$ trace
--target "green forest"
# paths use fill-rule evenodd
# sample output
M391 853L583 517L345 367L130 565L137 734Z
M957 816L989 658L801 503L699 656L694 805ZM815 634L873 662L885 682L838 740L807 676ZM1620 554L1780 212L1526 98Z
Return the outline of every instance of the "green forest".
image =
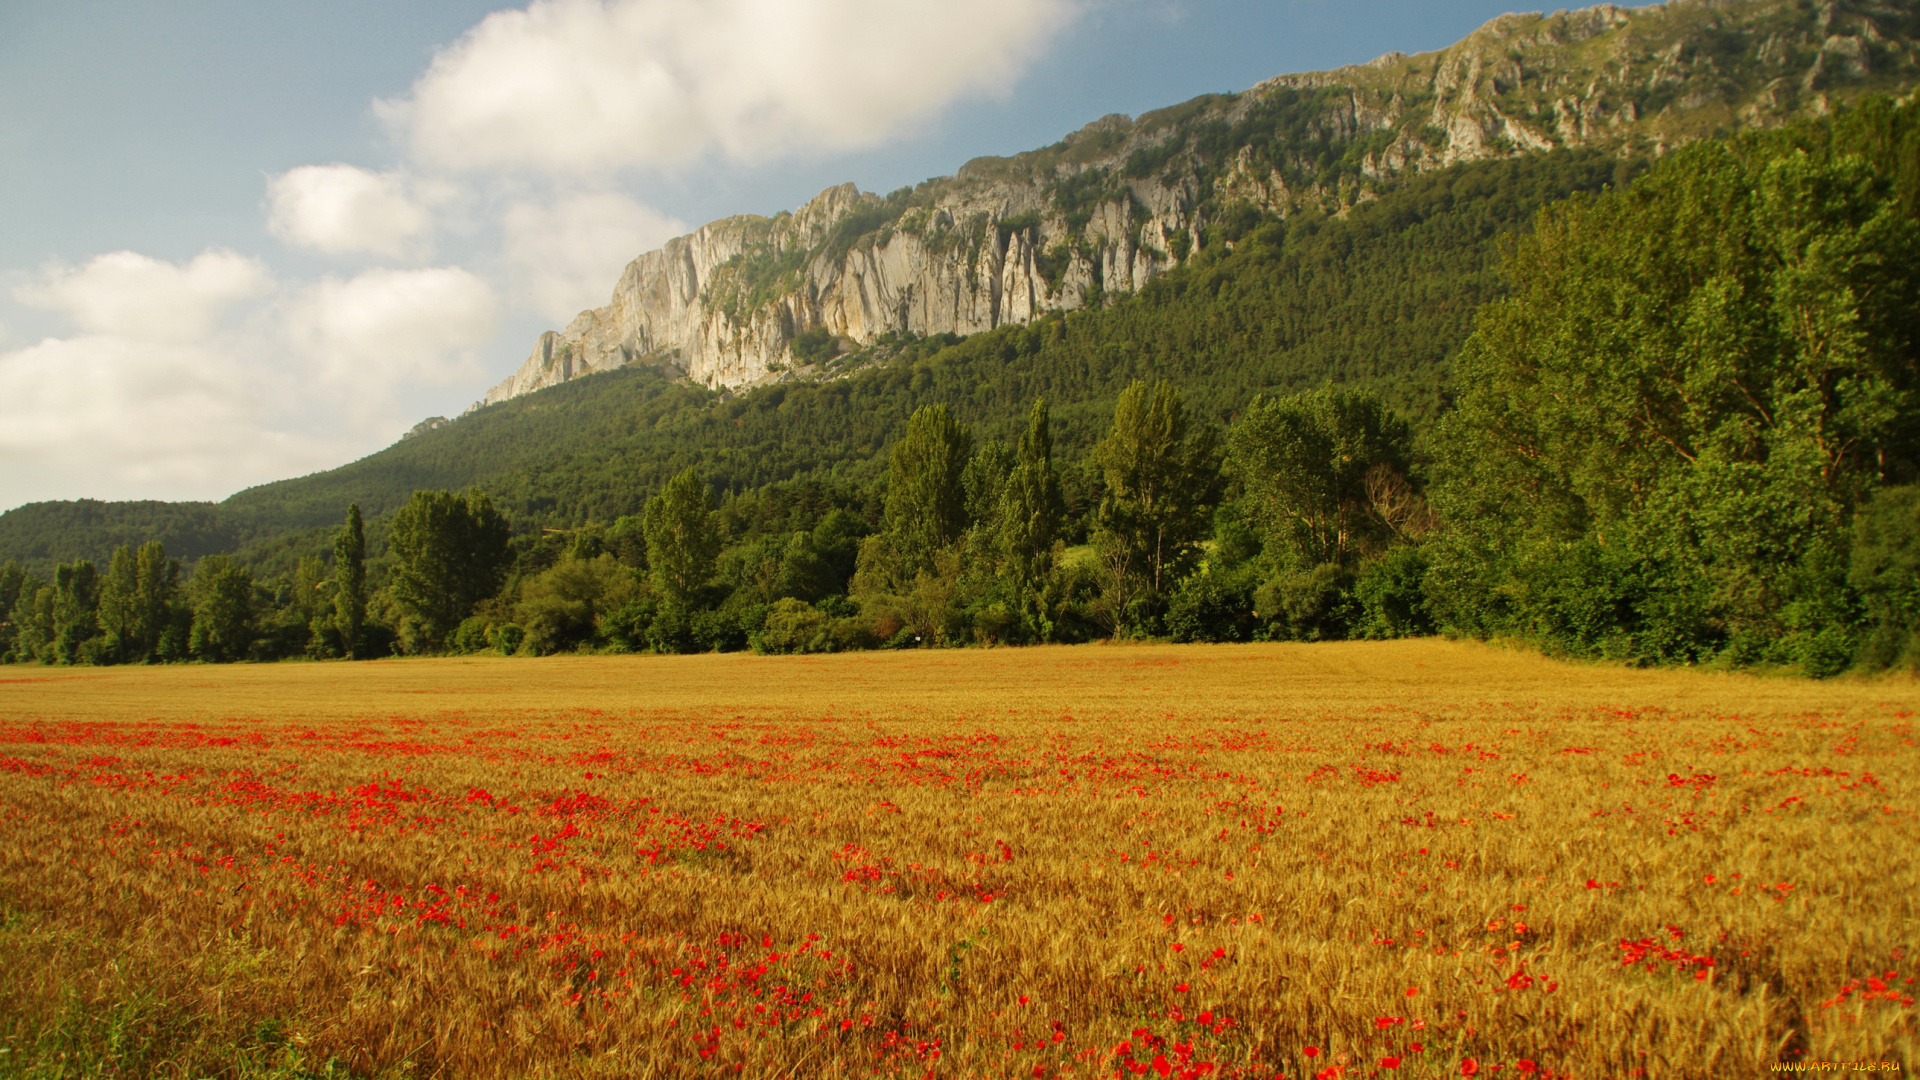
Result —
M592 376L487 408L333 472L252 489L219 504L39 504L0 517L0 655L55 664L370 656L404 653L759 649L780 652L1150 638L1184 641L1317 640L1443 633L1522 640L1558 654L1642 662L1773 666L1819 676L1920 660L1920 373L1920 128L1914 109L1874 99L1833 119L1691 145L1652 164L1563 151L1433 171L1339 216L1224 214L1183 267L1104 307L967 337L884 341L842 378L719 395L636 369Z

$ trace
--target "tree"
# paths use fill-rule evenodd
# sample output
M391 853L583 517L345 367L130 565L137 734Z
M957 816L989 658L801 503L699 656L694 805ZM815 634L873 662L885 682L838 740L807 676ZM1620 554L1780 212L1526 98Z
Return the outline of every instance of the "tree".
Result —
M120 545L113 551L107 572L102 581L98 607L98 622L106 637L104 656L109 662L125 662L146 659L138 644L142 629L138 600L138 585L135 555L128 545Z
M14 637L11 656L18 661L38 660L52 663L52 643L54 639L54 589L32 578L25 578L10 616Z
M337 637L341 653L350 660L359 658L366 607L365 539L361 513L357 503L349 506L344 524L334 541L334 583L331 629Z
M141 544L135 560L137 629L136 646L147 660L184 659L189 647L190 616L179 602L180 561L168 557L162 542L155 540Z
M32 588L37 588L37 583L27 576L24 569L17 561L9 560L0 567L0 664L15 659L14 652L19 632L14 613L23 593Z
M54 574L51 603L52 633L49 656L42 657L58 664L94 663L103 658L97 614L101 579L93 563L79 559L74 564L57 567Z
M669 603L684 611L692 605L700 589L713 577L720 542L712 524L708 490L695 469L681 470L645 507L644 516L648 563L656 585Z
M1856 602L1845 587L1851 510L1874 486L1912 478L1920 424L1920 229L1885 181L1901 169L1829 146L1816 128L1689 146L1624 191L1571 200L1542 212L1533 233L1509 247L1506 270L1514 295L1484 308L1455 365L1459 407L1439 425L1436 504L1450 523L1432 568L1445 621L1464 631L1525 634L1577 653L1685 660L1724 654L1737 661L1794 663L1813 673L1836 671L1851 655ZM1906 137L1889 143L1911 157L1916 142Z
M904 436L891 449L885 506L886 535L901 560L901 571L907 579L931 568L937 554L954 545L968 527L966 473L973 451L972 434L955 420L945 403L920 407L910 416Z
M1017 445L1014 465L1005 482L998 512L997 538L1003 577L1030 636L1045 641L1052 629L1041 594L1052 569L1053 547L1064 511L1061 489L1052 461L1052 441L1048 405L1044 399L1034 401L1028 424Z
M403 635L415 651L438 651L476 604L498 592L511 561L509 524L483 492L417 491L394 518L389 543L396 560L390 593L404 614Z
M1105 484L1105 494L1095 514L1095 544L1105 572L1105 605L1116 635L1135 619L1130 610L1143 591L1160 598L1190 566L1209 530L1211 511L1219 500L1222 487L1216 438L1210 429L1190 433L1180 393L1164 381L1151 388L1137 381L1118 397L1112 431L1093 454Z
M253 642L254 614L253 594L254 584L251 573L229 556L215 555L203 558L196 566L191 581L193 613L189 645L194 656L209 662L232 662L246 657Z
M1230 435L1230 449L1250 512L1268 535L1268 551L1280 551L1304 568L1326 563L1346 565L1356 546L1371 546L1391 538L1395 516L1385 493L1395 478L1405 479L1410 455L1410 433L1406 425L1370 393L1329 386L1314 392L1275 399L1257 398Z

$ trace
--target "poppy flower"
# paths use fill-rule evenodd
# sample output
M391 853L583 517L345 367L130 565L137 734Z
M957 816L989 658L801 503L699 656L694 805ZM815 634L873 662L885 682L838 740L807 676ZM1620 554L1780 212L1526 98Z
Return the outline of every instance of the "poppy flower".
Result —
M1389 1055L1382 1058L1379 1066L1383 1069L1397 1069L1401 1063L1401 1059L1397 1056L1393 1056Z
M1303 1053L1306 1057L1313 1058L1318 1056L1321 1051L1317 1046L1308 1046L1303 1049Z
M1459 1074L1463 1076L1473 1076L1477 1074L1479 1070L1479 1065L1476 1059L1468 1058L1460 1063L1459 1070Z

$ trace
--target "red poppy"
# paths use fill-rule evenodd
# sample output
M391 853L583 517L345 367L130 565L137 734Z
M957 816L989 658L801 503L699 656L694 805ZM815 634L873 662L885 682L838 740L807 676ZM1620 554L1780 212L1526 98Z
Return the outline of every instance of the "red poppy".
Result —
M1382 1058L1380 1062L1380 1067L1384 1069L1397 1069L1401 1063L1400 1057L1388 1055Z
M1308 1046L1303 1049L1304 1055L1310 1058L1317 1057L1321 1052L1319 1048L1315 1046Z
M1522 1059L1517 1063L1517 1067L1520 1072L1531 1074L1538 1070L1538 1064L1530 1059Z
M1477 1060L1470 1058L1462 1060L1459 1069L1460 1076L1473 1076L1477 1074L1479 1070L1479 1066Z

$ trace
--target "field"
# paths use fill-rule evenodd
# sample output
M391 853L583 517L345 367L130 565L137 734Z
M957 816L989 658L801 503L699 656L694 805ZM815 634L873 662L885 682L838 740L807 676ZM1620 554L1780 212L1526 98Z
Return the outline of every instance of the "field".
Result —
M1048 648L795 657L586 657L103 669L0 668L0 1076L1431 1077L1667 1077L1760 1075L1787 1061L1916 1067L1920 772L1914 680L1826 682L1570 665L1496 647L1435 641L1314 645Z

